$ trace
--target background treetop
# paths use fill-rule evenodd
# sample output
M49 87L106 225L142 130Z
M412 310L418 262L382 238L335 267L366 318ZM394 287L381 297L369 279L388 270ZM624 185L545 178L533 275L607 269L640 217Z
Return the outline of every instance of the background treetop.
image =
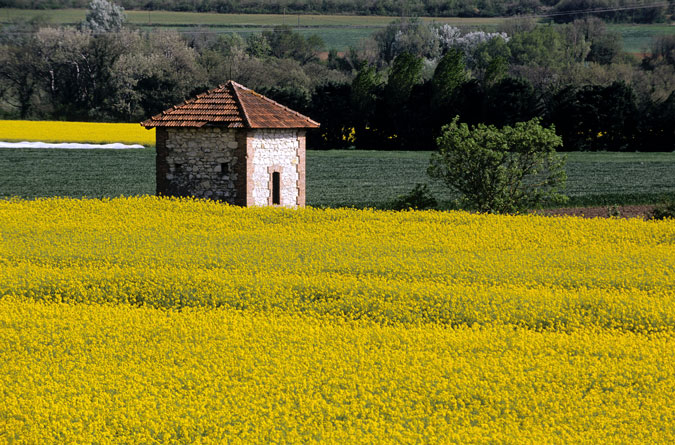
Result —
M401 17L346 51L328 50L312 30L278 26L257 32L245 29L221 33L211 30L181 28L181 32L153 28L149 31L124 23L122 9L104 0L91 1L88 19L79 27L49 27L40 19L0 27L0 116L7 118L136 122L230 79L235 80L323 123L321 130L309 134L309 145L316 148L336 148L430 150L443 127L457 114L466 124L509 125L539 117L546 126L554 123L568 150L673 151L675 138L672 123L675 119L675 60L672 35L659 38L645 54L627 54L618 35L600 19L587 17L564 24L541 24L529 19L512 19L490 32Z

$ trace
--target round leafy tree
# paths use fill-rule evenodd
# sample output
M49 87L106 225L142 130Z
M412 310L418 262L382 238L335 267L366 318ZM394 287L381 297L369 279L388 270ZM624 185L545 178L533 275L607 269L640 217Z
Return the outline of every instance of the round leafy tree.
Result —
M438 151L432 155L427 174L443 181L452 189L460 193L464 205L482 212L499 213L512 213L531 208L545 202L564 202L566 198L558 192L565 186L566 176L564 167L566 159L556 153L556 148L562 146L562 139L556 135L554 127L547 128L541 127L539 118L498 129L491 125L480 124L470 128L466 123L458 123L458 115L451 123L443 127L441 135L437 140Z

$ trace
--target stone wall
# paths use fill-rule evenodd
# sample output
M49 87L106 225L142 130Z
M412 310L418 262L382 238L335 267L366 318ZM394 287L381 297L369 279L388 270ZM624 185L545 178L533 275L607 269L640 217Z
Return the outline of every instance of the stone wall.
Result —
M251 194L252 201L249 205L263 206L272 205L272 177L275 172L280 174L280 206L293 207L305 204L299 202L299 196L298 192L301 178L299 172L301 161L299 150L301 144L298 130L292 129L262 129L260 130L251 130L248 135L249 153L253 153L252 168L250 180L252 189ZM304 170L302 170L302 179L304 179Z
M240 130L212 128L169 128L157 129L157 194L171 196L191 196L213 199L244 206L264 206L277 204L273 201L273 178L279 174L279 205L287 207L305 206L305 131L293 129L274 129Z
M235 204L236 197L237 164L238 160L236 153L238 146L236 131L231 129L209 128L166 128L165 153L166 176L165 191L159 191L160 182L158 177L158 192L171 196L192 196L219 200ZM158 146L158 176L160 171L159 148Z

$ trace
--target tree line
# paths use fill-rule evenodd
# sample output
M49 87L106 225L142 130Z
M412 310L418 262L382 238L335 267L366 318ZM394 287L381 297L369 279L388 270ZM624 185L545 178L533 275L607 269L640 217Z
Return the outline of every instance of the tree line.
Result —
M453 17L486 17L513 16L527 14L540 14L548 16L560 23L567 23L587 16L589 10L599 10L598 14L603 20L617 22L647 23L664 22L675 13L675 4L665 0L521 0L514 1L494 0L454 0L450 1L430 0L410 0L404 1L382 0L280 0L271 1L251 0L120 0L121 6L127 9L231 13L347 14L362 15ZM30 9L86 8L89 0L0 0L0 8L6 7Z
M305 37L285 25L244 38L237 34L179 33L171 31L144 32L124 25L123 12L104 0L94 0L86 20L77 28L49 27L36 23L15 25L23 30L32 25L31 33L15 33L11 25L0 29L0 112L4 118L137 122L231 78L319 121L323 126L309 135L312 148L335 148L432 150L441 128L457 115L462 123L504 126L540 117L545 126L553 124L563 140L563 150L673 150L675 113L675 35L655 40L651 54L640 59L623 53L619 36L608 31L602 20L585 18L566 25L540 25L528 20L512 20L497 32L464 32L450 25L427 24L415 19L398 19L344 54L330 51L327 60L318 60L324 44L318 36Z

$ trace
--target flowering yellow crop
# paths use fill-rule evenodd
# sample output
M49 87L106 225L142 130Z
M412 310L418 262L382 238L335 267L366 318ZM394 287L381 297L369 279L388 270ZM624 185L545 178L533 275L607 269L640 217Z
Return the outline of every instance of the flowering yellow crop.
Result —
M205 201L137 197L100 200L57 199L0 201L0 440L23 443L157 443L292 442L353 443L413 442L600 443L673 443L675 437L675 223L664 221L477 215L460 212L390 212L342 209L241 208Z
M58 121L32 121L0 120L0 141L33 141L56 142L121 143L132 144L155 145L155 129L147 130L138 124L126 123L119 124L107 123L68 122Z
M0 294L68 302L121 302L159 307L214 306L262 310L278 308L291 312L326 313L385 322L437 322L450 325L508 323L532 328L563 329L592 325L642 332L669 329L675 325L675 224L671 221L656 221L477 215L460 212L391 212L343 209L245 209L211 202L146 197L105 200L52 199L32 201L0 201Z
M279 313L259 314L222 309L161 310L120 305L75 305L4 300L0 300L0 435L2 442L36 443L395 443L673 443L675 439L675 338L672 332L647 335L603 329L584 328L568 333L507 327L450 328L439 325L380 325L370 322Z

